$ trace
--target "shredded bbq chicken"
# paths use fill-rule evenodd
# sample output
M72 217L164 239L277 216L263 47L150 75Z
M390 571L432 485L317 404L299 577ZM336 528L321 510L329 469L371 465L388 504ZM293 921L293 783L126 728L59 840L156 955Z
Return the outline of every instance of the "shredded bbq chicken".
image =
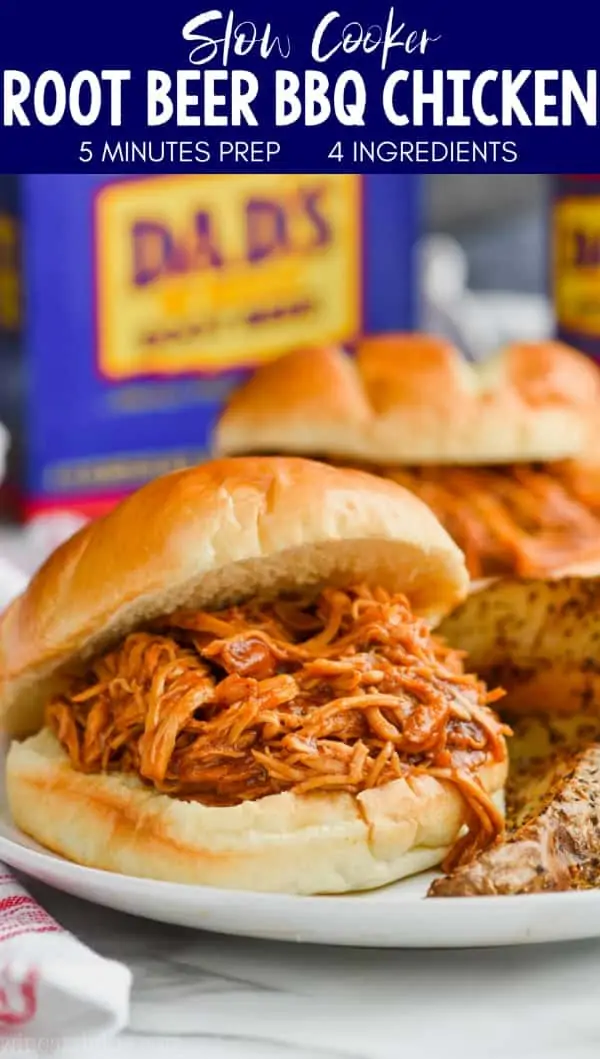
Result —
M512 573L524 576L543 576L562 566L600 556L600 473L572 464L559 464L552 466L523 464L503 467L466 467L377 468L379 474L391 478L415 493L429 505L464 552L471 577L476 578Z
M475 770L504 758L503 726L488 704L502 696L463 671L462 656L433 638L426 623L412 616L406 598L361 586L347 591L328 588L315 600L252 602L215 613L177 611L145 631L133 632L115 649L91 662L87 673L72 680L67 692L48 703L47 721L78 770L132 772L160 792L213 806L233 805L289 790L299 794L328 791L358 792L422 772L457 785L465 800L469 827L449 856L446 868L462 863L492 842L503 828L502 816L480 782Z

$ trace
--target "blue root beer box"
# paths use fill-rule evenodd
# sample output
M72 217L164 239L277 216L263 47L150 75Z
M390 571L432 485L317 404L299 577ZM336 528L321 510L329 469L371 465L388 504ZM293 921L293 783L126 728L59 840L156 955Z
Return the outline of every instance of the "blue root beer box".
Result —
M412 176L298 175L182 175L135 178L110 178L87 175L0 177L0 305L2 374L0 413L13 435L8 488L25 518L46 511L70 511L93 517L154 476L204 460L209 455L213 425L228 391L253 367L290 349L324 343L349 342L359 333L411 328L415 317L412 254L417 224L417 187Z

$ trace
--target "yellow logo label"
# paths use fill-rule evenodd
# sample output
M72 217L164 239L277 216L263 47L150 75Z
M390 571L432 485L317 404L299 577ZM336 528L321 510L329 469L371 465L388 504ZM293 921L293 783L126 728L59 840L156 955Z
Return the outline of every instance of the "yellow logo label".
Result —
M556 313L559 324L567 330L586 335L600 335L600 202L597 198L580 196L566 199L556 205L554 217L554 292Z
M97 360L102 374L116 380L143 375L164 375L197 371L212 372L260 363L293 347L344 340L357 333L361 324L362 253L361 178L353 175L210 175L157 177L108 184L96 194L94 211L97 264Z
M16 219L11 215L0 212L0 328L15 332L19 328L21 320L21 298L19 256L19 229Z

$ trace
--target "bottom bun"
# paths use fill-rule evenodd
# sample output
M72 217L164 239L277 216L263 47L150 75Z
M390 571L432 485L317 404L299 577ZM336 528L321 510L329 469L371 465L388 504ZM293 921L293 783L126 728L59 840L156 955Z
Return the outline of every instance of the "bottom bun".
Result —
M439 865L465 825L465 802L454 785L422 774L354 795L344 793L297 795L287 792L232 807L214 808L161 795L143 785L135 776L116 774L89 775L75 771L53 734L46 728L25 742L12 744L7 759L7 791L13 819L22 830L48 848L80 864L127 875L240 890L302 894L333 893L371 889ZM489 792L501 794L506 776L506 761L481 769L480 777Z

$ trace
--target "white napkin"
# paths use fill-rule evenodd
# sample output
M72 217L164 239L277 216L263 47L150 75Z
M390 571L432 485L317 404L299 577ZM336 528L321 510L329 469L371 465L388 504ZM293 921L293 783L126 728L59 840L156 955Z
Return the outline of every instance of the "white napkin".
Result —
M0 1036L53 1039L75 1036L91 1037L115 1034L127 1024L132 975L128 968L112 960L98 956L61 927L22 887L0 861ZM0 610L26 586L27 578L8 561L0 557Z
M127 1024L132 975L129 970L117 962L100 957L60 927L20 885L4 865L0 863L0 1036L57 1039L73 1036L89 1037L115 1034Z
M90 916L90 905L35 882L34 894L72 931L107 957L126 960L134 975L128 1032L111 1041L100 1041L97 1048L59 1053L62 1059L224 1059L465 1059L598 1059L600 1036L598 993L600 941L476 950L374 950L264 942L214 935L139 919L103 908Z

